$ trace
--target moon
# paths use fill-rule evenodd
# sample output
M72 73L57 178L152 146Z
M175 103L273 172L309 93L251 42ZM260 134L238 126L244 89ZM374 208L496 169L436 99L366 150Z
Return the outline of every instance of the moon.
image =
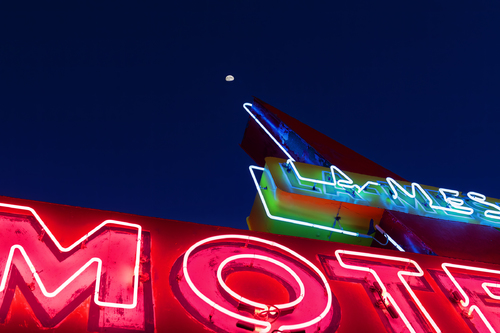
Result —
M226 81L231 82L229 81L234 81L234 76L230 75L227 75L225 79Z

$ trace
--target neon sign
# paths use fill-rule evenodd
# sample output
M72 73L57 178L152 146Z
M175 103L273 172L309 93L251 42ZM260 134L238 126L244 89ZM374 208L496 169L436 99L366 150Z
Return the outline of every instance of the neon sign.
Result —
M455 307L460 314L469 319L469 325L474 329L483 329L492 332L497 332L500 328L500 310L497 305L500 298L500 270L490 269L451 263L444 263L440 266L445 274L435 273L436 279L440 284L441 288L453 291L451 298L456 305Z
M253 105L247 102L243 106L247 112L289 159L285 163L281 163L281 168L274 168L269 165L265 167L271 171L273 182L283 179L280 183L283 190L293 193L368 206L377 207L423 216L436 217L448 220L477 223L493 226L500 226L500 206L482 194L475 192L461 193L457 190L424 186L417 183L399 182L390 177L384 179L353 173L347 173L332 164L329 169L322 167L296 162L283 146L278 142L253 113L250 109ZM268 158L267 163L275 163L276 158ZM318 227L316 222L314 227Z
M329 174L322 171L322 175L326 180L303 177L292 160L288 160L282 167L282 171L286 178L296 177L298 186L310 186L315 184L324 185L321 187L316 185L318 194L329 195L328 186L350 192L351 196L357 204L367 205L382 204L387 208L426 216L435 215L446 216L448 220L466 221L476 218L483 224L495 226L500 224L500 206L487 201L484 195L474 192L462 193L463 197L455 190L440 188L436 190L431 188L425 188L416 182L409 184L402 181L403 185L389 176L384 180L377 179L364 181L361 185L355 184L352 178L335 166L331 166ZM405 203L409 199L413 199L413 206L408 204L400 206L396 202L399 198L400 204ZM391 199L390 201L379 199L373 199L374 195ZM287 172L288 167L292 169L294 174ZM481 212L479 205L483 205ZM349 196L343 196L344 200ZM410 212L408 207L413 208Z
M416 183L398 182L391 178L382 179L345 172L332 166L330 169L276 158L266 158L266 168L250 166L250 171L267 219L299 225L306 228L317 229L368 239L369 221L379 222L384 209L393 210L411 214L448 220L495 226L499 226L500 206L490 202L484 195L474 192L467 193L466 197L459 197L460 192L448 189L425 187ZM357 222L351 219L360 217L356 215L346 216L351 211L362 212L361 206L374 208L371 212L365 214L362 221ZM314 234L291 230L288 234L314 238ZM399 250L404 250L390 236L382 232L385 237ZM252 211L249 220L260 221L264 217ZM255 170L263 171L260 182L256 179ZM331 202L330 209L321 215L321 208L327 206ZM344 219L336 226L336 215ZM277 229L278 225L267 222L269 227ZM330 239L330 235L324 235L317 239ZM287 234L284 228L274 232ZM358 179L357 183L352 179Z
M233 332L238 327L243 327L249 330L258 330L263 333L274 331L283 332L292 332L305 330L319 332L326 332L339 323L333 319L333 297L325 276L314 264L296 252L278 243L255 237L240 235L223 235L208 238L195 243L178 261L182 260L180 271L173 269L170 280L177 298L182 299L193 316L212 329ZM291 301L281 304L264 304L240 295L227 286L223 275L242 270L251 272L258 271L280 281L289 292Z
M329 284L337 282L363 285L370 300L384 326L391 332L446 332L446 320L442 320L447 308L433 306L433 300L440 300L438 284L445 296L456 300L456 306L464 323L476 331L496 332L500 324L500 308L497 303L500 298L500 270L448 263L424 269L416 260L406 257L348 250L341 247L328 254L319 254L318 258L327 277L314 264L298 253L278 243L251 236L230 234L209 237L193 244L176 262L171 270L170 283L176 297L188 312L203 325L215 331L232 332L256 331L263 332L326 332L335 331L343 314L345 301L338 300ZM228 284L231 275L243 271L259 271L272 277L288 287L291 297L287 303L273 304L253 300L251 296L234 291ZM462 274L455 275L456 270L466 270L467 275ZM439 261L438 257L417 255L421 258L427 257ZM496 303L485 304L484 299L490 299ZM343 283L342 288L349 287ZM351 298L354 303L359 301Z
M97 217L104 222L92 227L69 246L63 246L61 237L56 237L57 223L48 228L34 210L22 205L0 204L0 331L16 332L28 330L16 324L12 308L29 307L25 320L33 314L41 331L49 328L55 332L78 331L151 332L202 332L208 330L219 332L267 332L304 333L342 331L434 332L500 332L500 267L496 264L481 264L441 257L376 249L338 243L321 242L278 235L263 236L234 234L234 230L198 225L195 232L191 223L143 218L137 223L101 219L109 212L101 212Z
M0 203L0 207L11 211L16 214L2 213L0 215L0 283L0 308L9 309L4 302L10 302L16 285L21 286L28 285L30 289L20 288L24 292L30 294L31 306L41 325L47 327L54 327L89 295L93 295L93 304L103 309L88 326L93 327L124 329L148 330L145 320L145 313L152 315L151 304L145 304L144 299L145 292L151 292L150 284L146 280L140 281L140 277L148 275L140 260L148 257L149 243L145 247L143 236L149 241L150 237L148 233L144 233L140 225L120 221L106 220L68 247L63 247L35 211L28 207ZM98 318L103 316L114 320L103 321ZM0 319L6 317L7 313L0 313Z
M324 216L318 219L318 223L306 221L311 215L304 217L301 216L294 218L283 216L283 208L287 209L287 206L292 206L296 211L303 212L309 210L316 213L322 208L313 207L311 201L307 201L300 198L296 201L290 204L286 203L275 204L278 200L279 195L277 193L279 190L270 171L269 164L266 169L250 165L249 169L266 216L271 220L314 229L322 231L330 232L329 241L331 238L331 234L339 234L371 241L372 239L382 244L381 242L374 237L366 234L366 231L362 232L353 230L348 230L339 225L339 227L335 227L336 220L333 220L333 226L328 225L334 216ZM400 251L404 252L404 249L398 244L383 230L378 225L374 227L380 231L382 235L386 238L386 243L390 242ZM264 172L260 184L257 179L255 174L255 170ZM270 212L270 204L274 209L281 208L278 214ZM382 211L375 208L371 213L378 214L380 219ZM367 227L367 221L371 221L369 217L363 223L362 228ZM370 215L372 218L378 215ZM328 209L325 214L329 214ZM365 245L370 245L370 243L366 243ZM338 210L340 213L340 206Z
M321 256L324 267L328 268L330 279L342 278L360 283L368 283L371 294L375 294L378 299L374 299L380 307L385 309L384 313L387 318L386 323L397 332L408 330L409 332L424 331L442 332L414 292L413 288L429 290L421 278L425 273L416 261L406 258L339 249L335 251L335 257ZM411 298L407 297L399 286L404 286L404 290ZM418 311L414 311L415 306Z

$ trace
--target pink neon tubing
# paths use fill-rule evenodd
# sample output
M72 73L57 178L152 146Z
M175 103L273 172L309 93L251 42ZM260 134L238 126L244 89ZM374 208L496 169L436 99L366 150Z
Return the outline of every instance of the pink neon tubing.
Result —
M406 317L385 287L375 270L369 268L345 264L342 260L340 254L373 258L396 261L410 263L414 265L418 271L418 273L399 271L398 276L404 286L428 321L436 332L441 332L441 331L425 308L416 296L404 278L406 276L422 277L425 273L415 261L410 259L391 256L373 254L362 252L343 250L336 250L335 255L340 265L344 268L354 270L363 271L371 273L382 288L382 296L384 300L388 299L390 304L392 304L398 313L410 332L416 332Z
M123 304L99 301L100 279L101 277L102 263L101 259L96 257L92 258L57 289L51 293L47 291L36 270L23 247L19 245L13 245L10 250L6 265L0 286L1 293L5 288L13 256L16 249L20 251L29 267L43 294L47 297L54 297L60 292L89 266L95 262L98 264L96 276L96 285L94 295L94 302L100 306L106 307L130 309L135 308L137 305L139 278L140 252L141 247L142 227L137 224L112 220L106 220L93 229L70 246L66 248L61 246L60 244L33 208L22 206L4 203L0 203L0 207L4 207L13 209L17 209L31 212L36 219L40 224L45 232L52 240L57 247L62 252L68 252L78 246L101 228L108 224L114 224L138 229L137 230L137 236L136 257L134 269L134 289L133 302L130 304Z
M233 297L241 302L255 307L264 310L269 310L268 306L262 303L255 302L245 298L235 292L228 287L222 278L222 271L227 264L231 261L244 258L249 259L258 259L270 262L282 268L288 272L295 280L299 286L300 290L300 294L298 298L292 302L287 303L283 304L273 305L277 308L281 310L292 308L301 302L305 295L305 290L304 285L296 273L286 265L276 260L269 257L255 254L243 254L229 257L222 262L219 266L217 272L217 276L219 283L223 288L227 292Z
M288 253L302 261L319 275L322 281L326 290L328 298L326 306L322 313L314 319L304 323L293 325L284 325L278 328L280 331L292 330L304 328L315 324L325 317L329 311L332 305L332 294L330 288L326 279L319 269L307 259L294 251L278 243L251 236L237 235L222 235L220 236L215 236L204 239L196 243L187 250L183 259L183 273L189 286L198 297L217 310L233 318L264 327L265 328L259 332L266 333L271 329L271 324L267 322L245 317L226 309L215 303L199 291L193 283L189 275L187 266L189 257L192 251L199 246L209 242L224 239L228 239L232 238L263 243L280 249Z
M464 300L460 300L460 304L464 307L469 306L470 300L468 296L453 276L448 269L448 267L459 269L481 272L488 273L496 274L500 274L500 271L496 270L489 269L471 266L454 264L450 263L442 263L442 268L452 282L460 293L463 296ZM470 316L475 310L488 328L490 332L495 332L495 331L489 322L481 311L477 305L471 305L468 312ZM500 285L491 283L483 283L482 286L485 291L488 295L494 299L500 299L500 296L493 295L487 287L500 287Z

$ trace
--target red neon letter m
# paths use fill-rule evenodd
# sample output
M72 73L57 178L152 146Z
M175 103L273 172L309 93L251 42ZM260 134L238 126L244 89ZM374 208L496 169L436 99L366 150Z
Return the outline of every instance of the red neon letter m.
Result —
M67 248L61 246L43 222L31 208L4 204L0 205L8 208L19 209L23 215L0 213L0 322L5 322L16 285L23 292L39 322L42 327L53 327L57 325L81 303L91 296L91 307L89 317L89 328L99 329L104 327L148 331L148 326L145 311L144 293L147 288L139 279L141 272L141 252L144 234L140 225L117 221L105 221ZM25 216L28 210L33 216ZM149 253L149 243L147 249Z

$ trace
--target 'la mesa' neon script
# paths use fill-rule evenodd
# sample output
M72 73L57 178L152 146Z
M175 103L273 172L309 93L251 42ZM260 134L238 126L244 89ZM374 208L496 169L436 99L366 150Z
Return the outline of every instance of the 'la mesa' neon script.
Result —
M307 166L318 169L321 173L322 180L303 176L292 159L288 160L280 166L292 189L301 192L308 191L305 194L364 205L375 206L425 216L442 215L438 218L468 222L472 219L478 220L482 224L496 226L500 225L500 205L487 201L485 195L475 192L461 193L457 190L442 188L435 190L428 187L424 188L418 183L405 184L388 177L384 181L380 178L367 180L357 183L338 167L332 165L329 171L321 167Z

